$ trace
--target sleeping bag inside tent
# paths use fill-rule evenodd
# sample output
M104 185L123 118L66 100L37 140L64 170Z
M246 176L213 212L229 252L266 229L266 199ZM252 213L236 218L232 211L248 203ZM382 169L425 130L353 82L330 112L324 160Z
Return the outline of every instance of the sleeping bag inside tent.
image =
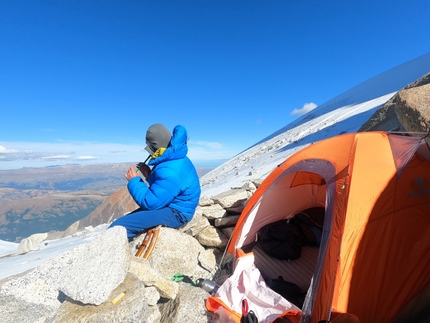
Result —
M205 303L208 309L228 318L232 322L240 322L244 300L257 316L259 322L272 322L284 316L283 322L329 322L341 313L349 313L363 323L410 322L429 312L430 304L430 150L423 137L379 132L365 132L341 135L312 144L288 158L268 175L247 203L235 227L227 252L235 256L235 271ZM298 226L302 238L296 238L296 230L292 226ZM292 248L293 252L281 252Z

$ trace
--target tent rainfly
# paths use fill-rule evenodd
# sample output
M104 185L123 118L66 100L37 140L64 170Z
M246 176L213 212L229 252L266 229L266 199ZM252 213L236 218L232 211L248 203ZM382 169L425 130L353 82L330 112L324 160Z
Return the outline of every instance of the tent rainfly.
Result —
M370 323L393 322L412 322L429 313L430 300L430 151L422 135L412 134L404 135L382 132L363 132L341 135L312 144L291 156L270 173L247 203L235 227L227 252L235 257L235 269L233 275L222 284L216 294L207 299L206 305L209 310L217 313L228 322L241 322L243 299L256 314L260 322L335 322L337 317L348 314L352 322ZM294 260L281 260L268 256L255 241L258 230L269 223L295 217L298 213L316 207L321 207L325 209L320 246L303 246L301 258ZM299 286L305 296L303 304L299 307L270 289L266 281L280 277Z

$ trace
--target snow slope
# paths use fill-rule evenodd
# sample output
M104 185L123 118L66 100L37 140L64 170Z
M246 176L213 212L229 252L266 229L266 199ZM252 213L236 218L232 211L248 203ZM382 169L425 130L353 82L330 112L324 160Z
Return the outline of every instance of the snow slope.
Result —
M430 53L415 59L384 72L350 89L304 115L223 164L205 175L201 178L202 190L202 195L210 197L228 190L232 187L239 187L251 179L264 178L279 164L296 152L314 142L341 134L355 132L371 117L374 112L401 89L424 75L430 71Z

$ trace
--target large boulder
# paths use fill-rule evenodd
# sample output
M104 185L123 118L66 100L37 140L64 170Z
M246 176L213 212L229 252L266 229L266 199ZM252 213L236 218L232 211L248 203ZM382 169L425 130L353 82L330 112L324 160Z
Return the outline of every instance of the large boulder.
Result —
M81 245L47 261L40 266L26 273L3 282L0 288L0 300L7 300L6 305L0 302L0 313L4 313L1 318L8 317L8 322L34 322L38 319L52 319L63 302L68 298L83 303L100 304L107 300L112 291L123 281L128 271L129 259L128 241L126 235L126 230L122 227L113 227L95 238L91 243Z
M89 245L83 245L77 248L72 252L67 260L67 265L62 274L62 280L59 286L60 290L68 297L84 304L90 304L99 305L106 301L110 294L124 279L129 268L129 261L130 259L128 241L125 228L121 227L113 227L98 237Z
M398 92L371 116L368 121L363 124L358 131L396 131L401 132L410 131L414 132L429 131L429 114L430 112L429 95L430 73L428 73Z
M406 131L413 132L430 132L430 84L420 86L399 91L397 103L395 110L401 124L402 124Z
M21 253L25 253L38 250L43 246L43 242L47 239L48 235L48 233L38 233L30 236L26 238L22 239L18 247L18 252Z
M201 278L205 278L209 276L209 272L197 264L200 253L204 252L205 248L194 238L175 229L161 227L159 233L157 242L148 260L151 267L155 270L159 272L162 277L169 280L178 272L191 277Z

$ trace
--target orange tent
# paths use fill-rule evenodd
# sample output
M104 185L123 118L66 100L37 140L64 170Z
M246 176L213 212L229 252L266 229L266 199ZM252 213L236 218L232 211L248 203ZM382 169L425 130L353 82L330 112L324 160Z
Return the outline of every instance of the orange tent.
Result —
M316 323L322 320L330 321L338 313L349 313L357 316L362 323L392 322L406 316L405 322L410 322L413 315L430 307L430 297L424 297L426 304L421 303L425 292L429 296L430 278L430 153L429 148L422 137L414 137L382 132L367 132L342 135L315 143L288 158L266 178L248 202L236 226L227 251L237 257L244 254L243 250L254 240L258 230L266 224L292 217L299 212L317 206L326 208L321 243L320 247L305 247L301 259L290 261L275 260L254 249L255 265L265 277L275 278L281 276L299 285L306 293L306 299L301 309L300 322ZM207 303L209 309L217 297L211 297ZM408 307L413 308L412 312L404 312Z

